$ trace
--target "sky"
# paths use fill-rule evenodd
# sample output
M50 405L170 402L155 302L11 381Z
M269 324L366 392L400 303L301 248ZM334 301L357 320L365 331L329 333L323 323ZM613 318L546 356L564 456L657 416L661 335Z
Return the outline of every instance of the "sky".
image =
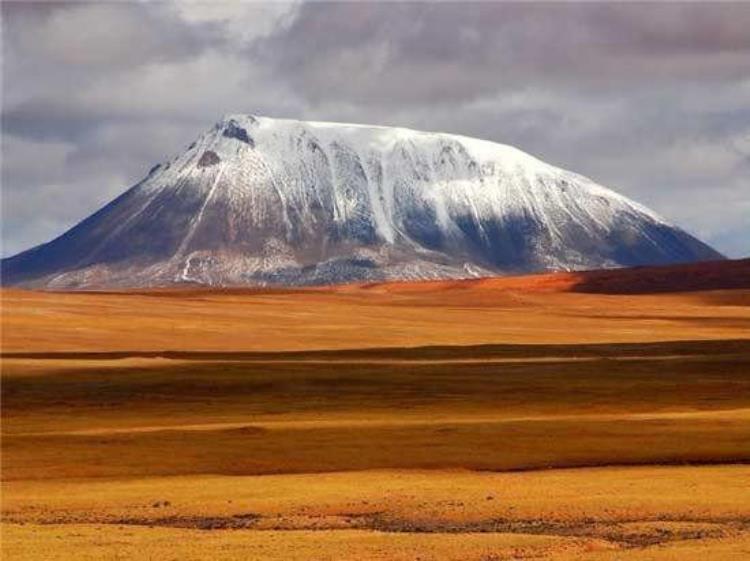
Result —
M2 2L2 254L7 256L55 237L137 182L156 164L176 155L226 113L250 113L264 116L388 125L462 134L513 145L552 164L578 172L647 206L732 258L750 254L750 3L432 3L62 2L40 3Z

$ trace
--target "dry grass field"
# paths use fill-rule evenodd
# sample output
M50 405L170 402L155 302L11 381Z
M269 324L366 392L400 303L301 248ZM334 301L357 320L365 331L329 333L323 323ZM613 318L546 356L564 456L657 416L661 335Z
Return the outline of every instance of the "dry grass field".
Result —
M324 290L254 291L165 290L140 293L38 293L3 289L2 440L2 557L9 560L106 559L197 560L475 560L530 559L571 560L745 560L750 553L750 289L643 294L577 293L563 276L522 280L348 286Z

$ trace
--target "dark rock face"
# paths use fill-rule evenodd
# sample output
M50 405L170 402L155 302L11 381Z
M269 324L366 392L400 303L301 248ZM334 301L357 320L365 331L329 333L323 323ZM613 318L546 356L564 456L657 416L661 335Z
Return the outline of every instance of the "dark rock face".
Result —
M246 129L240 126L234 121L230 121L226 127L223 131L222 135L227 138L233 138L240 141L245 143L254 148L255 144L252 138L248 134Z
M206 150L203 154L197 163L198 168L204 168L213 166L219 163L221 159L215 152L211 150Z

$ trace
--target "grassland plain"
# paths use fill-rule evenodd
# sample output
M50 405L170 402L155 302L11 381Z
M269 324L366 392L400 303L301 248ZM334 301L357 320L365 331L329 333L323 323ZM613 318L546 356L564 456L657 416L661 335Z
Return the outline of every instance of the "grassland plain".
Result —
M265 291L157 291L146 293L37 293L3 290L2 545L3 559L235 559L492 560L521 558L615 560L747 559L750 551L750 290L734 290L638 295L590 294L488 282L357 286L323 290Z

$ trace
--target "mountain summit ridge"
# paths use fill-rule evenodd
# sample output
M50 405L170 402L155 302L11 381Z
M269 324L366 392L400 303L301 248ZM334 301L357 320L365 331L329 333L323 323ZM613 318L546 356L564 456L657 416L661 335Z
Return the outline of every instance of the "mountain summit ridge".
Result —
M514 147L463 136L389 127L275 119L250 115L227 115L174 159L153 167L142 181L56 239L2 261L3 284L62 289L163 286L182 282L220 286L329 284L365 280L452 278L556 270L572 270L676 263L723 258L717 252L643 206L580 175L550 165Z

